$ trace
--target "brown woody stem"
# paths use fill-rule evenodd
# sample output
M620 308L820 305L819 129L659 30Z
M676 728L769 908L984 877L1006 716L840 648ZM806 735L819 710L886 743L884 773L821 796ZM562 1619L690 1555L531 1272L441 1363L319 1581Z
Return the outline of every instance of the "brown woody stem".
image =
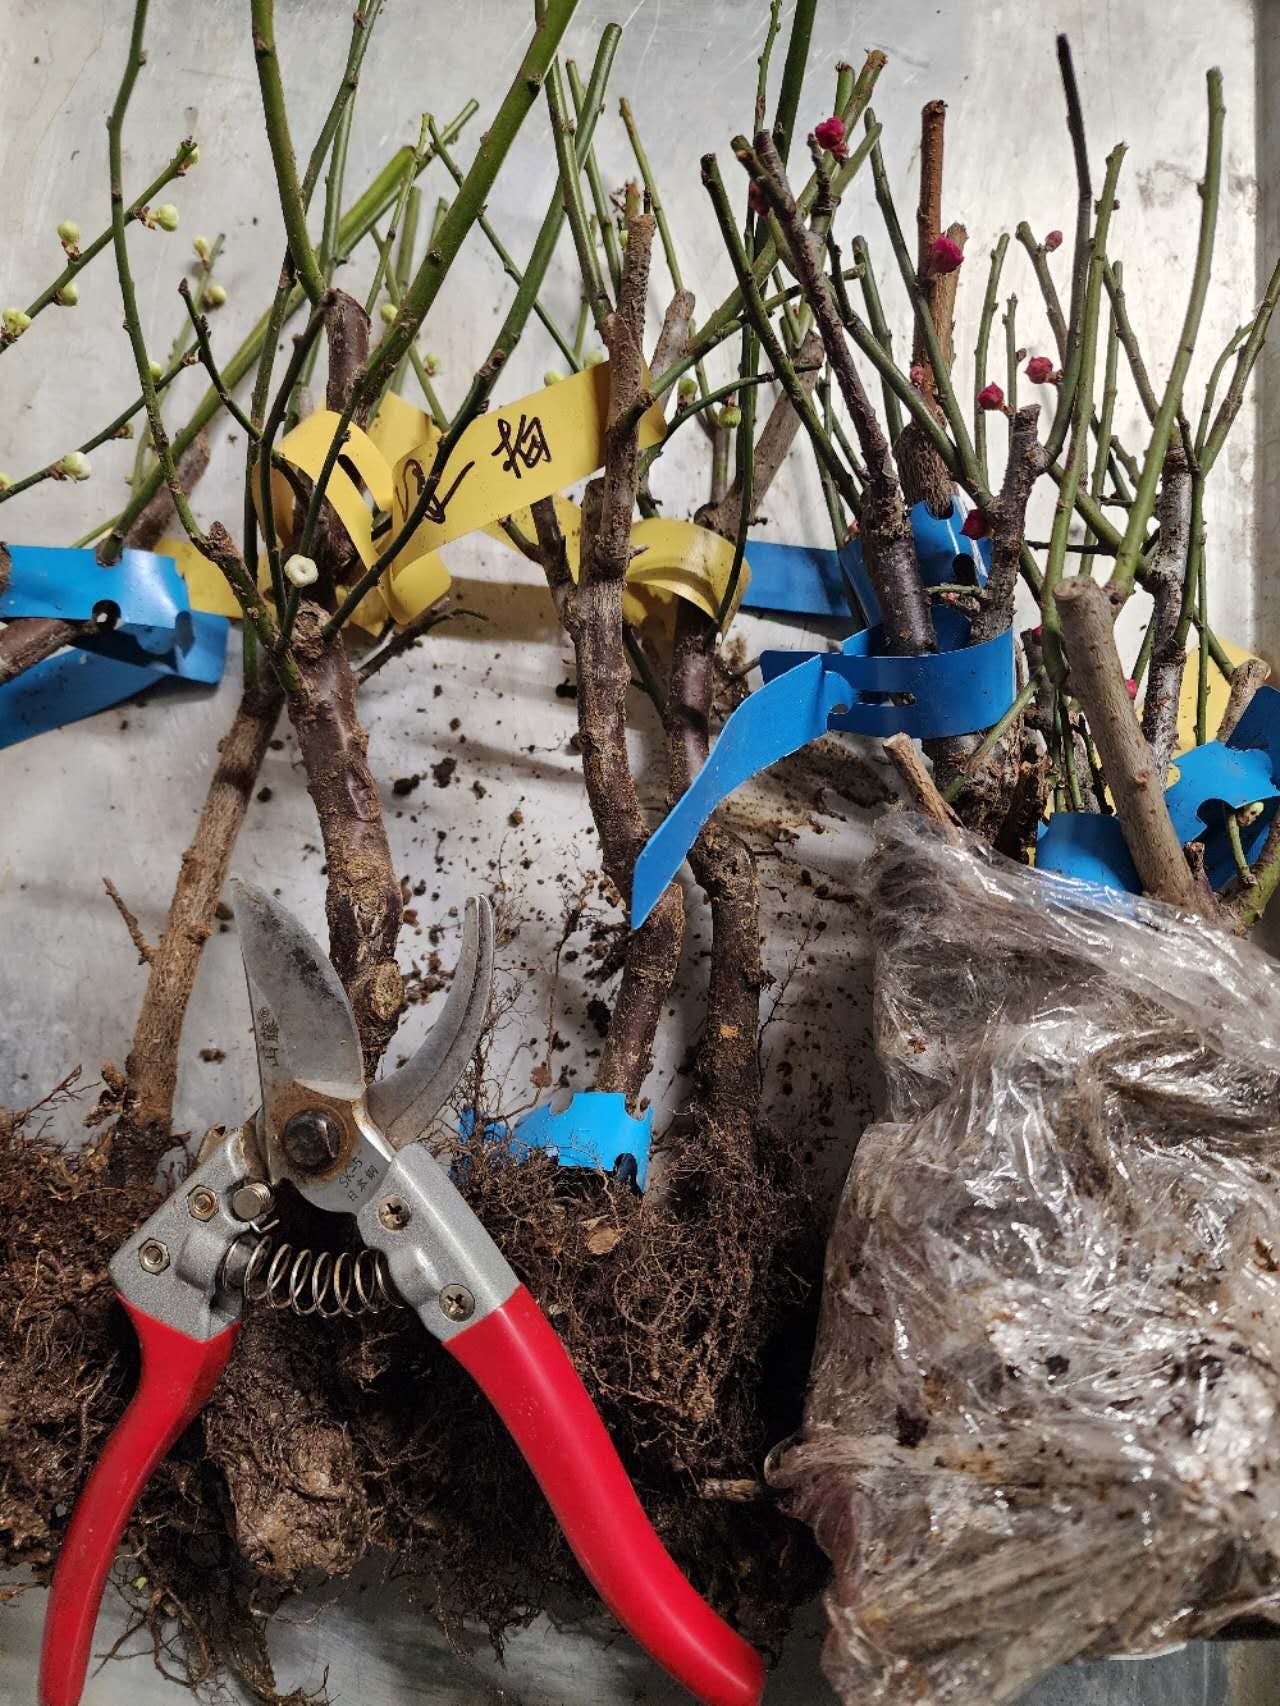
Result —
M1083 706L1128 845L1146 892L1183 909L1212 916L1211 903L1201 890L1183 852L1168 812L1156 763L1134 713L1113 634L1114 606L1105 589L1086 576L1076 576L1058 587L1056 594L1073 690Z
M763 131L756 136L754 152L741 136L733 141L734 154L761 187L790 249L798 283L810 308L856 434L867 472L867 483L861 495L861 533L891 649L898 653L919 654L937 650L929 604L921 583L909 518L888 442L853 360L850 345L828 280L769 133Z
M115 1175L147 1176L172 1143L172 1117L182 1025L195 981L205 940L210 934L237 837L279 714L280 696L273 686L264 695L244 696L218 749L218 759L192 840L185 851L163 934L152 952L146 988L126 1064L127 1088L122 1118L107 1141Z
M329 957L347 992L359 1028L368 1070L373 1072L397 1026L403 1005L403 982L394 956L402 912L401 891L394 872L378 789L367 763L367 738L356 711L356 682L343 642L324 639L326 611L308 600L300 604L291 640L299 684L288 705L319 821L327 865L326 914L330 931Z
M1186 635L1179 632L1191 543L1192 476L1180 438L1174 438L1166 454L1156 512L1160 529L1158 550L1146 569L1146 587L1152 596L1150 665L1142 716L1143 733L1150 746L1160 784L1163 788L1177 739L1178 710L1186 659Z
M605 316L600 329L610 355L610 388L604 476L589 483L584 499L580 573L576 588L569 579L551 505L537 504L533 510L543 564L556 608L574 646L578 686L578 727L588 799L601 844L604 869L626 904L638 855L650 834L627 753L627 696L631 679L624 638L622 596L638 482L638 425L646 376L643 349L645 299L655 226L651 214L631 219L617 308ZM621 982L595 1078L597 1090L622 1093L634 1104L649 1072L658 1024L677 968L683 933L683 901L678 887L670 887L645 923L628 938Z

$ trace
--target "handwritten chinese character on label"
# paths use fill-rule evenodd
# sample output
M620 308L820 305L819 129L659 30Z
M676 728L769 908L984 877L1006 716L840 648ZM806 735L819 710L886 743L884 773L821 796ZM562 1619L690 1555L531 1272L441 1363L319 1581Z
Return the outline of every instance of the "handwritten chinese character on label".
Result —
M510 421L500 417L496 420L499 442L492 452L493 456L505 456L501 472L513 472L517 480L521 478L523 469L533 470L544 460L549 462L553 459L540 418L521 414L518 425L514 427Z
M448 506L462 483L475 464L474 460L466 462L443 495L437 489L428 500L423 516L424 521L441 526L445 521ZM430 475L415 457L404 464L402 479L403 483L402 504L406 513L411 512L427 487Z

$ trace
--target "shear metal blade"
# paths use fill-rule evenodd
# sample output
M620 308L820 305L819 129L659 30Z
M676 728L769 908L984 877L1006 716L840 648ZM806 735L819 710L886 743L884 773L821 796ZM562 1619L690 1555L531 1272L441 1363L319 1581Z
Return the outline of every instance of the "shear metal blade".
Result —
M461 950L445 1007L416 1053L393 1075L369 1087L368 1111L388 1141L397 1149L419 1138L451 1094L478 1042L486 1017L494 965L494 917L488 899L471 897L466 902Z
M262 890L242 880L233 878L230 886L253 1011L264 1107L272 1108L281 1089L295 1083L337 1100L357 1102L364 1093L364 1070L359 1035L347 997L330 962L313 938L283 906Z

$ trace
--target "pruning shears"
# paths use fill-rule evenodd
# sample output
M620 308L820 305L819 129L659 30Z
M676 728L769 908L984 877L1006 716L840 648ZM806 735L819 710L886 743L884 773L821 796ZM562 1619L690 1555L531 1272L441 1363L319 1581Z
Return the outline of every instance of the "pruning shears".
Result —
M287 910L262 891L240 881L232 885L257 1045L262 1105L244 1127L223 1136L111 1261L111 1278L137 1333L142 1353L139 1387L81 1493L64 1540L47 1608L39 1685L40 1706L76 1706L82 1691L100 1602L120 1538L148 1477L209 1398L232 1352L250 1274L260 1271L277 1190L286 1182L317 1208L352 1217L365 1248L339 1284L334 1258L319 1256L309 1274L311 1307L347 1311L353 1296L397 1295L478 1383L519 1445L582 1568L609 1609L659 1664L706 1706L756 1706L764 1689L762 1659L700 1598L659 1541L560 1338L427 1147L417 1142L449 1097L481 1033L493 968L493 918L487 901L467 901L460 959L443 1014L415 1055L391 1077L366 1085L358 1030L341 983L322 950Z

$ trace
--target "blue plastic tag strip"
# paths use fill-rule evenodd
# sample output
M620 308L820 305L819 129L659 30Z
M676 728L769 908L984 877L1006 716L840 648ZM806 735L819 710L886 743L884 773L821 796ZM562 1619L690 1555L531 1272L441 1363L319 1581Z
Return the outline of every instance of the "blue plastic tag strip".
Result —
M627 1178L643 1191L647 1178L653 1118L651 1109L638 1119L627 1112L623 1094L579 1090L566 1097L563 1091L510 1126L501 1119L483 1118L481 1124L482 1141L485 1146L501 1145L510 1159L522 1163L535 1153L547 1155L562 1167L582 1168ZM474 1143L477 1121L474 1111L465 1108L459 1116L458 1132L466 1144ZM455 1175L464 1178L469 1162L464 1154L454 1166Z
M174 678L206 684L217 683L224 669L229 624L227 618L194 611L188 617L193 632L189 648L143 666L76 647L48 657L0 687L0 749L92 715L130 699L160 681Z
M1206 873L1211 884L1218 889L1237 872L1222 820L1223 809L1238 810L1255 802L1270 807L1240 833L1245 855L1251 862L1259 852L1280 799L1280 690L1260 687L1226 743L1215 741L1190 750L1174 760L1180 775L1165 795L1174 829L1184 846L1203 837ZM1082 813L1056 813L1040 833L1036 853L1036 868L1138 894L1142 886L1117 817Z
M186 586L172 558L149 552L125 550L117 564L102 567L91 549L9 545L12 572L0 599L0 618L43 617L81 623L103 613L113 620L95 639L94 649L109 652L112 638L127 641L134 654L126 661L143 661L137 654L163 654L173 649L175 632L191 612Z
M631 1171L629 1163L634 1162L634 1182L641 1191L646 1185L653 1120L651 1108L640 1118L628 1113L623 1093L576 1091L565 1106L557 1110L554 1099L521 1118L512 1129L510 1147L517 1158L536 1150L556 1155L560 1165L598 1170L611 1174Z
M679 869L699 832L722 801L754 775L832 729L882 737L902 731L920 739L968 733L992 726L1009 707L1014 695L1013 631L1009 630L982 644L964 647L970 624L963 614L946 606L933 613L941 652L911 657L884 654L885 636L879 628L864 630L832 653L770 652L759 660L766 682L731 714L702 769L643 848L636 865L632 894L632 927L639 928ZM889 695L911 695L911 703L893 703Z
M115 566L103 568L90 550L12 545L10 578L0 597L0 619L42 617L81 622L106 614L110 622L77 640L74 648L47 658L0 687L0 748L107 709L170 676L211 685L223 674L229 629L228 618L190 610L186 586L171 558L129 549Z
M839 551L752 541L747 547L752 579L742 602L745 609L839 618L851 615L844 577L852 584L868 625L881 621L878 602L859 539L854 538ZM923 502L912 507L910 517L922 581L925 586L972 582L985 587L989 568L990 540L971 541L961 531L965 513L953 497L951 512L943 518L935 517Z

